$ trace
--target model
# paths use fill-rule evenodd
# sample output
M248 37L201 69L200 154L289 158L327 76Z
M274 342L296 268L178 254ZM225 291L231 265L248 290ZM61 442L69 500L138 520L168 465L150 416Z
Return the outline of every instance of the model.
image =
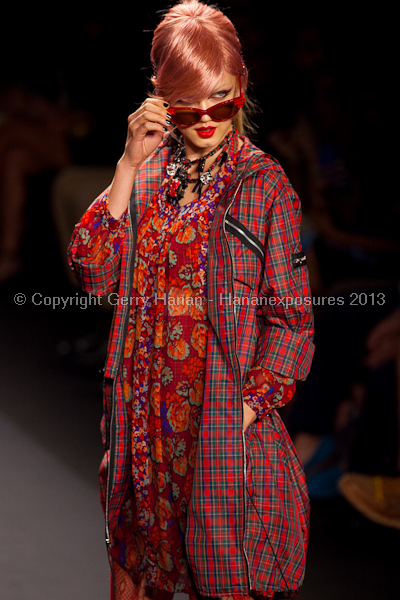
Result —
M175 592L189 593L191 600L204 596L218 598L287 598L297 596L303 581L308 540L309 503L303 470L277 409L292 399L296 381L307 377L313 354L313 320L306 262L299 236L301 213L299 200L278 162L252 144L244 132L248 77L235 27L221 11L195 0L185 0L169 9L155 31L151 51L154 91L129 118L126 145L110 187L94 201L75 228L69 251L70 263L84 290L92 294L111 296L115 309L104 373L104 412L102 430L105 453L100 469L101 494L105 515L113 600L149 597L170 600Z

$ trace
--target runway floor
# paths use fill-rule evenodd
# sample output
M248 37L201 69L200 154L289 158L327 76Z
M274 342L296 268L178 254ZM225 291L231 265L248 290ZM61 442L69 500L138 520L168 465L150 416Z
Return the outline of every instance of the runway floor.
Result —
M93 309L82 310L77 306L64 309L32 304L32 295L37 291L44 297L56 295L74 296L77 292L56 277L45 283L41 277L16 279L1 289L0 405L1 473L0 512L1 520L0 571L2 600L107 600L109 596L108 568L103 532L103 516L98 497L97 472L102 452L99 430L101 411L101 381L95 356L91 364L77 364L67 356L68 343L91 330L106 331L109 317ZM312 503L311 532L306 578L300 598L304 600L378 600L398 597L398 582L400 532L369 523L339 497ZM26 294L26 304L17 306L12 298L19 292Z

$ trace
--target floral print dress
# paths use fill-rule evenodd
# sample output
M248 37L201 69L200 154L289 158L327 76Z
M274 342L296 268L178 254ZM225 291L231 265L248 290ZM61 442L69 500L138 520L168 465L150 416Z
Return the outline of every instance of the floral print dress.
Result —
M182 207L170 203L166 198L167 176L144 214L139 226L130 314L123 361L123 385L128 417L132 425L131 439L133 492L124 504L113 539L114 560L138 582L141 573L146 572L147 585L169 592L163 596L172 598L174 592L195 593L189 573L185 550L186 512L191 495L198 436L201 419L208 325L207 308L207 251L209 230L215 208L235 168L240 152L236 151L221 167L214 181L200 197Z

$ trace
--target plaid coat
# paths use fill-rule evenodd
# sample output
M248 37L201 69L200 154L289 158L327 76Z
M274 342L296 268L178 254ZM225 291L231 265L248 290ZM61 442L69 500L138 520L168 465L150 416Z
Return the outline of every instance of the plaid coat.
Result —
M285 427L276 409L255 421L243 432L243 385L250 368L258 366L298 380L305 379L310 368L313 352L313 320L307 270L299 236L301 213L300 202L278 162L243 138L244 144L238 166L215 211L209 237L207 282L209 327L202 416L191 502L188 509L186 544L189 562L198 591L204 596L245 595L252 590L269 597L281 592L295 597L303 581L308 540L309 503L303 470ZM172 157L167 137L141 167L132 191L129 209L119 222L108 213L103 194L90 207L75 228L69 250L70 263L84 290L93 294L103 295L117 292L119 299L130 297L137 237L137 225L150 199L157 191L165 175L165 168ZM131 477L129 433L119 369L121 363L130 305L120 300L115 308L104 372L104 411L102 431L106 451L100 469L101 495L106 517L107 544L112 545L112 533ZM101 229L104 245L108 234L121 232L121 245L104 260L93 262L78 256L82 224L90 222ZM255 302L240 302L250 295Z

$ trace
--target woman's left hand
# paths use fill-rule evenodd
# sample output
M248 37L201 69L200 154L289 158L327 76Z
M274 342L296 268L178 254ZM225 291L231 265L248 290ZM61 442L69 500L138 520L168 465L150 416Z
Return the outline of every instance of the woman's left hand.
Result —
M247 427L253 422L254 422L257 417L257 415L255 411L254 411L244 402L243 404L244 410L243 431L246 431Z

